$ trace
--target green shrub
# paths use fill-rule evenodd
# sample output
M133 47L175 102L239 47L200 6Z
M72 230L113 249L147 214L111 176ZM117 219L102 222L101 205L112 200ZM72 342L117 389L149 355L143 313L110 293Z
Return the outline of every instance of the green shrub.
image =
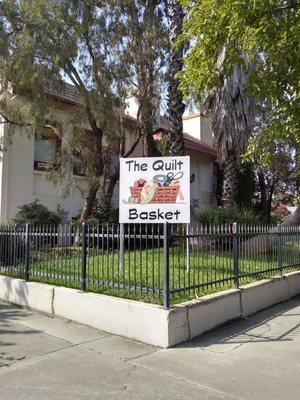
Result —
M110 198L106 198L105 196L102 196L102 198L96 202L93 208L92 214L90 219L86 222L93 223L110 223L110 224L119 222L118 221L118 209L113 207L111 203Z
M263 222L260 215L251 210L241 208L241 209L238 208L224 209L220 207L212 207L197 213L198 220L205 225L231 223L236 222L248 224L257 224Z
M56 212L53 212L47 209L48 208L41 204L39 200L35 200L33 201L18 207L18 210L15 216L11 221L13 224L22 225L29 223L32 225L57 225L65 220L67 215L65 211L63 211L61 207L58 206Z

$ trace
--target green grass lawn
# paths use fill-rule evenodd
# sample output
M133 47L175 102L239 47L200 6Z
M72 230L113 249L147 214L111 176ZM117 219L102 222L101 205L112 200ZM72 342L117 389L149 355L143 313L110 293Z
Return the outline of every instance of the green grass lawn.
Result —
M130 251L125 251L124 266L120 265L119 252L110 250L106 251L93 248L89 248L87 254L87 290L122 297L162 304L163 279L164 275L164 258L162 249L154 249ZM207 294L227 289L233 287L233 264L231 252L190 250L189 264L183 249L171 248L169 261L170 273L171 304L177 303ZM54 247L45 251L31 251L30 280L76 288L80 288L82 261L81 248L70 248ZM278 264L275 252L252 255L251 259L241 256L239 260L240 285L276 275ZM282 270L286 272L300 268L300 246L293 243L286 243L282 254L283 266L290 265ZM2 273L22 277L23 272L16 268L2 268Z

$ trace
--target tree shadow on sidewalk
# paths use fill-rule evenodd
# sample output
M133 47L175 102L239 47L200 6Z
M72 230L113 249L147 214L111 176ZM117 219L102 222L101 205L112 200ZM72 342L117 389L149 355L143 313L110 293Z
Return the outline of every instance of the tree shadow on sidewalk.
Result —
M35 315L28 310L25 310L20 307L16 306L12 306L9 304L0 302L0 367L4 366L24 358L23 356L13 355L9 348L14 347L18 344L18 340L14 337L22 335L35 335L41 332L32 330L18 325L18 320Z
M287 302L279 304L238 321L232 322L225 326L206 333L179 347L196 347L202 350L224 353L234 350L244 344L248 343L277 342L292 342L296 337L300 337L300 296L299 296Z

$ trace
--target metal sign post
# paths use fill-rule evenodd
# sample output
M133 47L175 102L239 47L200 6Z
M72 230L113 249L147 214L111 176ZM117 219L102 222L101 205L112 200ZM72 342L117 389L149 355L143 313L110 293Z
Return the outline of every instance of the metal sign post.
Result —
M188 155L183 157L156 157L134 158L120 158L119 209L120 236L119 245L119 267L124 269L124 224L163 224L163 247L164 257L163 296L163 304L165 309L168 309L170 305L170 273L169 267L170 231L170 224L189 224L190 222L190 159ZM187 225L187 239L186 243L187 251L187 270L190 271L189 236L189 226ZM149 227L145 227L145 237L147 237ZM142 234L140 231L140 236L142 239ZM130 240L128 243L130 247Z
M189 224L187 224L186 227L186 269L188 273L190 270L190 249L189 232L190 234L189 228Z
M163 299L164 309L169 309L170 302L169 301L170 296L169 293L169 230L170 226L166 223L162 226L164 227L163 233L164 232L164 274L163 295Z

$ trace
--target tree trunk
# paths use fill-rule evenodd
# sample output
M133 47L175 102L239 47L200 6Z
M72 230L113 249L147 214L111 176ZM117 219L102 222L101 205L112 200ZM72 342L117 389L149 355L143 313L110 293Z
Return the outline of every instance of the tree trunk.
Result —
M257 123L257 117L259 110L258 106L254 98L248 94L245 90L252 69L252 65L244 53L241 54L245 62L242 66L235 65L230 75L225 75L225 63L227 55L227 45L220 50L215 66L215 73L218 80L216 85L203 99L201 107L201 116L211 118L214 142L217 152L217 160L221 168L224 172L224 180L223 199L222 203L227 205L236 205L237 188L236 184L236 173L240 167L240 157L245 151L248 145L250 137Z
M263 214L265 218L267 223L270 223L270 220L272 208L272 201L274 192L275 184L274 182L268 186L267 186L264 173L261 169L258 172L258 177L260 190L261 200L260 199L261 209Z
M274 182L270 187L267 202L267 213L266 215L267 219L267 223L270 224L271 215L272 207L272 202L274 191L274 186L275 188Z
M226 164L223 171L223 181L222 200L222 205L224 208L228 208L232 207L236 205L236 200L238 185L238 170L235 159L230 159Z
M260 191L261 201L260 199L261 207L261 208L265 216L267 217L268 209L268 195L267 190L264 173L260 170L259 172L258 170L258 176Z
M159 69L157 69L158 54L161 54L161 42L159 37L153 37L153 32L157 32L158 12L157 7L161 1L155 0L148 0L144 2L129 1L129 28L131 40L133 44L131 57L132 55L133 65L136 71L136 77L137 97L139 108L137 118L139 125L139 130L141 131L143 140L143 156L157 156L158 154L153 136L153 132L155 123L155 115L157 107L155 100L157 97L156 87Z
M84 207L83 207L79 221L81 223L82 223L91 216L92 211L94 203L96 199L97 193L100 185L93 185L91 186L90 186L89 190L85 198Z
M182 119L185 108L183 101L183 95L179 87L179 81L176 75L182 70L183 64L183 58L184 48L183 46L175 47L175 43L182 31L184 12L182 6L175 0L168 1L168 14L170 26L170 51L169 74L168 81L169 79L168 96L168 111L170 123L170 129L169 133L171 145L170 146L170 154L179 156L185 154L185 149L183 133L183 126Z
M143 156L148 157L155 157L159 156L159 152L157 150L155 143L153 139L153 130L151 130L151 133L147 132L144 136L143 147Z
M106 191L105 196L110 205L111 204L114 191L116 185L119 179L119 169L117 172L113 174L110 178L108 187Z
M87 194L85 197L84 207L83 207L79 221L81 223L88 219L91 215L94 203L96 199L97 193L100 187L101 183L101 178L103 175L104 171L103 156L102 152L103 146L102 139L103 141L103 132L102 128L98 127L95 121L92 120L90 124L93 130L87 134L91 135L87 138L90 140L92 152L91 153L91 158L88 166L90 170L89 174L93 176L93 180L90 184Z
M146 157L151 157L160 156L158 151L154 140L153 135L155 120L155 109L152 104L148 106L145 104L141 105L140 114L140 122L142 131L143 143L143 155Z
M296 194L299 199L300 199L300 145L297 143L295 143L295 162L296 180Z

